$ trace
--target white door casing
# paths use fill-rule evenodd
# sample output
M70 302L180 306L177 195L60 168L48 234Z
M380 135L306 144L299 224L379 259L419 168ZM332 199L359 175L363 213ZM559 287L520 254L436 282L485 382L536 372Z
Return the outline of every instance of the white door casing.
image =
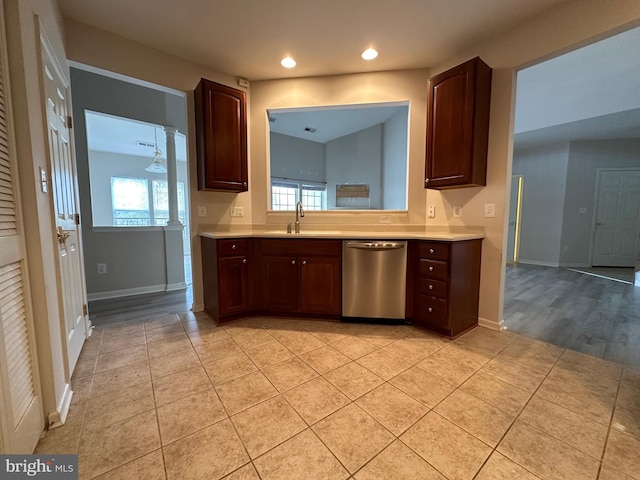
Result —
M44 417L36 351L36 344L29 286L25 239L21 210L17 162L13 129L13 119L11 109L4 17L0 17L0 24L0 452L19 454L32 453L44 428ZM4 1L0 0L0 11L4 11Z
M523 186L524 179L523 175L512 175L509 211L508 237L507 242L507 262L517 262L519 249L521 214Z
M86 292L79 217L77 186L77 179L70 135L71 112L70 103L69 84L46 36L45 32L41 29L42 77L45 103L51 178L51 192L53 203L57 240L58 268L58 276L67 352L69 375L73 372L85 340L90 333L86 305Z
M640 220L640 169L600 169L598 171L593 250L591 266L634 267L639 248Z

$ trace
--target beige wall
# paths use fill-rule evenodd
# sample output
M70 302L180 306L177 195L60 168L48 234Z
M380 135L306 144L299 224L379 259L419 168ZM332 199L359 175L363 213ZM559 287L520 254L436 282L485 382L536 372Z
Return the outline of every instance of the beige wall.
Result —
M497 328L502 318L502 302L506 221L508 180L511 175L511 166L516 70L640 23L640 3L635 0L619 0L615 2L581 0L564 4L507 32L428 70L373 73L327 77L256 82L251 86L249 127L250 191L239 195L196 191L193 161L190 169L193 207L206 205L209 215L205 219L192 215L193 230L223 224L266 224L283 225L290 221L285 214L267 214L267 123L264 108L378 101L411 100L409 213L393 215L396 224L425 224L429 227L484 227L486 236L483 246L480 311L481 322ZM487 187L442 191L422 190L425 120L426 78L477 55L494 68L492 96ZM233 77L72 21L65 21L67 55L72 60L184 91L192 91L201 76L230 85L236 84ZM308 223L378 223L374 214L347 215L334 213L304 218ZM199 257L199 244L194 243L194 293L196 306L202 303ZM193 127L193 103L189 95L190 159L195 158ZM483 218L484 203L496 203L496 218ZM230 219L230 206L244 206L245 217ZM426 219L424 214L427 204L436 205L436 219ZM452 205L462 205L462 218L452 218Z
M68 78L62 34L62 20L53 2L41 0L6 0L5 5L12 100L13 104L21 194L25 228L29 279L35 324L38 359L43 398L45 418L52 422L58 421L65 407L64 402L69 399L69 379L66 355L66 342L61 323L61 305L55 259L57 253L50 196L41 192L39 188L39 167L49 171L44 114L44 104L40 83L40 68L39 21L45 31Z

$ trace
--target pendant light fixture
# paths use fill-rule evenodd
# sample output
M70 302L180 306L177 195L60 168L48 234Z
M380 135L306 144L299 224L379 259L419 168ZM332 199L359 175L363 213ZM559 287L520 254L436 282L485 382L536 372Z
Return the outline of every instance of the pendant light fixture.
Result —
M158 147L157 142L157 138L156 129L154 126L154 146L155 150L153 156L152 161L149 166L144 170L152 173L166 173L167 171L166 166L160 157L162 153Z

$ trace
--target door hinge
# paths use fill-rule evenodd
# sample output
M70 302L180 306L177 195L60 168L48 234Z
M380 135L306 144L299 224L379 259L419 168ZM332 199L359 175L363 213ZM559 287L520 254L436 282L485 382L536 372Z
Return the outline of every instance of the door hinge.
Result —
M82 307L83 313L83 315L86 316L88 315L88 308L87 304L83 304L83 309Z
M68 116L67 119L67 128L72 129L73 127L72 117L70 116Z
M78 214L73 215L75 216L75 221L76 225L80 225L80 215Z

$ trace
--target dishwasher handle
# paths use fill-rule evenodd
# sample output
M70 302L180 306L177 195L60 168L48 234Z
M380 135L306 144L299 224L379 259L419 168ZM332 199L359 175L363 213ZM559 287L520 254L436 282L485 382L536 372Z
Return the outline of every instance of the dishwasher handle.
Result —
M400 249L405 248L406 244L405 242L364 241L358 242L346 242L345 245L348 248L362 249L369 250L387 250Z

